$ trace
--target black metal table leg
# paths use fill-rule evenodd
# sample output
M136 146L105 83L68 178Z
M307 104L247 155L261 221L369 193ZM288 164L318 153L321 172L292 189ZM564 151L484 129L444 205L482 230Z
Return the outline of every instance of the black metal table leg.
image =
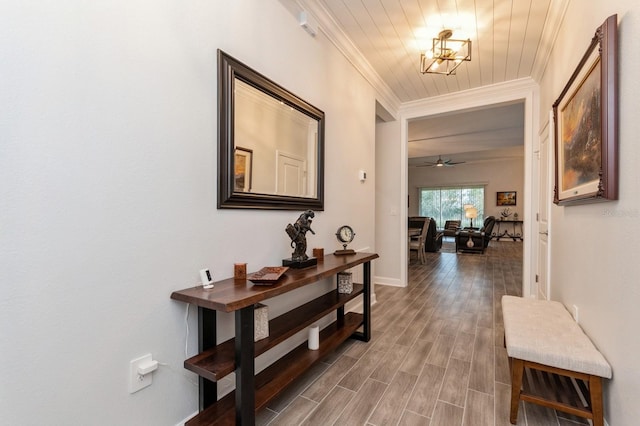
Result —
M336 321L338 326L341 327L344 325L344 320L345 310L344 306L340 306L336 311ZM337 275L336 274L335 280L336 278L336 288L339 288L339 279Z
M365 262L363 265L363 278L364 284L363 305L363 329L363 333L364 341L366 342L370 341L371 337L371 311L370 313L371 305L371 266L370 262Z
M216 311L208 309L202 307L198 307L198 353L216 346L217 333L216 326ZM201 411L217 401L217 383L199 376L199 410Z
M235 360L236 388L235 393L236 425L255 425L255 375L254 358L255 354L254 339L254 306L250 305L235 312Z
M371 338L371 273L370 262L364 262L363 267L363 331L354 333L352 337L365 342L369 342Z

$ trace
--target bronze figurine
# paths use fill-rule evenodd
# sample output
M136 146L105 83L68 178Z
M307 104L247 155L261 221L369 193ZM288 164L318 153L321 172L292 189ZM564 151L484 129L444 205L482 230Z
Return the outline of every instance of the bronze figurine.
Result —
M306 232L309 231L313 234L316 234L311 228L312 219L315 215L312 210L307 210L302 213L294 224L288 224L285 230L291 239L291 247L295 249L292 254L291 260L296 262L305 261L309 258L306 252L307 247L306 236Z

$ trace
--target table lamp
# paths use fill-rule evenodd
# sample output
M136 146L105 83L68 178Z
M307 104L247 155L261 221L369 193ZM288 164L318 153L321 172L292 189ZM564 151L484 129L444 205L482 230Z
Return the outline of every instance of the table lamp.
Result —
M465 216L470 219L470 227L473 228L473 219L478 217L478 210L474 207L470 207L466 209L465 210Z

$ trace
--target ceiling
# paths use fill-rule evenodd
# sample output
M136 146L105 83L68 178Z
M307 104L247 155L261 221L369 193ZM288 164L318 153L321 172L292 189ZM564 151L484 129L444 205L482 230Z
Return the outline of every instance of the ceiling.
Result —
M427 98L528 77L538 81L544 70L560 22L569 0L288 0L318 20L317 25L373 84L395 105ZM500 106L487 111L476 111L412 121L409 125L409 158L420 158L413 161L433 161L440 155L487 151L523 143L523 106L518 104ZM454 30L453 38L470 38L472 43L471 61L462 63L455 75L421 74L420 69L420 55L431 43L431 39L445 28Z
M545 0L317 0L320 4L402 103L425 98L532 76L536 66L543 67L549 51L544 47L556 21L552 4L559 1ZM421 74L419 68L420 54L430 47L432 39L444 28L453 30L453 38L472 40L471 61L462 64L454 75Z
M524 156L523 144L524 136L524 104L520 102L489 107L472 111L457 112L441 116L430 116L409 122L408 147L409 166L413 166L436 161L438 156L455 161L463 161L469 164L474 162L504 159L508 157L519 158Z

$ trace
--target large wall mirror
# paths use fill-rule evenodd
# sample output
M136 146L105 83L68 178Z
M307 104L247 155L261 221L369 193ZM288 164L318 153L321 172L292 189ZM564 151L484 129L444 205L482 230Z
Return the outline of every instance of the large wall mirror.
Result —
M324 210L324 113L264 76L218 49L218 190L218 208L294 209Z

